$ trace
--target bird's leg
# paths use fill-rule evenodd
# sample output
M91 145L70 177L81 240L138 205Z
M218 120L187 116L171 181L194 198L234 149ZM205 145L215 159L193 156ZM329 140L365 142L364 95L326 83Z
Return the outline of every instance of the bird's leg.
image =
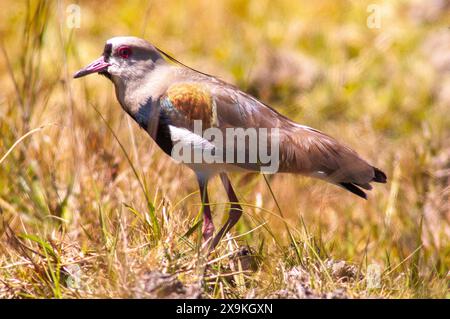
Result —
M204 242L208 242L212 238L215 228L212 219L211 211L209 203L207 188L207 180L199 178L198 180L202 204L203 218L202 235Z
M231 205L228 218L225 224L214 238L211 244L211 249L214 249L223 237L238 221L242 214L242 207L237 203L239 202L228 177L225 173L221 173L220 176L223 185L227 193Z

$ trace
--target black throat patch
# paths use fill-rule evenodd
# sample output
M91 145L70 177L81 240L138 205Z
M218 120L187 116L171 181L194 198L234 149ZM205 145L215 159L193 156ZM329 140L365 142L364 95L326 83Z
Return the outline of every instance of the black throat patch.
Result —
M152 105L152 100L150 97L147 102L140 107L138 111L133 114L129 113L129 114L139 125L143 129L155 140L158 145L167 155L171 156L173 145L171 138L169 126L170 121L169 119L162 109L153 109L156 111L156 115L152 113L153 108L158 106ZM156 131L156 136L151 136L152 133L148 131L149 129L149 121L155 120L157 116Z
M112 53L112 45L111 43L107 43L104 48L103 55L105 63L106 62L108 62ZM105 71L100 72L98 73L106 77L111 80L111 74L105 70Z
M105 61L108 62L110 57L112 53L112 45L111 43L107 43L104 48L103 55Z
M171 137L169 126L169 120L165 113L161 110L160 111L158 125L158 127L156 137L156 142L161 149L168 155L171 156L172 151L173 147L173 143Z

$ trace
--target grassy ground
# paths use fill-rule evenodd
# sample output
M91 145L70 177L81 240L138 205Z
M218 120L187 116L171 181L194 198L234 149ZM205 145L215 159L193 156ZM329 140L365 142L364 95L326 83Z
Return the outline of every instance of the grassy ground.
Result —
M103 2L80 1L81 28L68 28L68 1L3 1L0 18L0 298L155 297L318 297L449 298L450 238L450 115L450 18L448 1L380 1L380 28L373 28L373 1L236 1L151 1L144 5L137 1L116 1L106 6ZM200 209L194 173L172 162L120 109L109 81L96 75L76 82L70 78L74 71L100 55L105 39L124 34L142 36L194 68L217 75L248 90L298 122L320 129L348 144L387 173L390 182L376 187L367 202L323 182L292 175L267 176L242 174L230 176L245 209L244 218L209 260L200 254L198 229L195 225ZM223 222L228 202L218 179L210 187L216 225Z

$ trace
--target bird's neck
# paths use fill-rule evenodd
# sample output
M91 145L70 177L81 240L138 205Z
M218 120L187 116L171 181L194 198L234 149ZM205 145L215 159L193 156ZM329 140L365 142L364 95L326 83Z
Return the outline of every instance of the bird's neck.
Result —
M156 65L152 72L148 72L143 76L131 79L125 79L125 80L113 77L112 80L115 86L116 96L123 109L129 114L142 126L142 120L149 120L142 117L146 114L150 114L151 102L157 101L166 91L171 82L171 78L175 71L173 66L166 64Z

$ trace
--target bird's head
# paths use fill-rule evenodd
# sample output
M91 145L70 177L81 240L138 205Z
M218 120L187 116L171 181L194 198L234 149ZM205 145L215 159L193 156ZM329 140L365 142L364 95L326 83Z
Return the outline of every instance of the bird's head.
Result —
M82 77L94 73L98 73L106 76L115 83L140 79L153 70L158 63L164 61L161 55L155 47L146 41L140 38L139 37L115 37L110 39L106 42L102 56L91 63L74 74L74 78Z

